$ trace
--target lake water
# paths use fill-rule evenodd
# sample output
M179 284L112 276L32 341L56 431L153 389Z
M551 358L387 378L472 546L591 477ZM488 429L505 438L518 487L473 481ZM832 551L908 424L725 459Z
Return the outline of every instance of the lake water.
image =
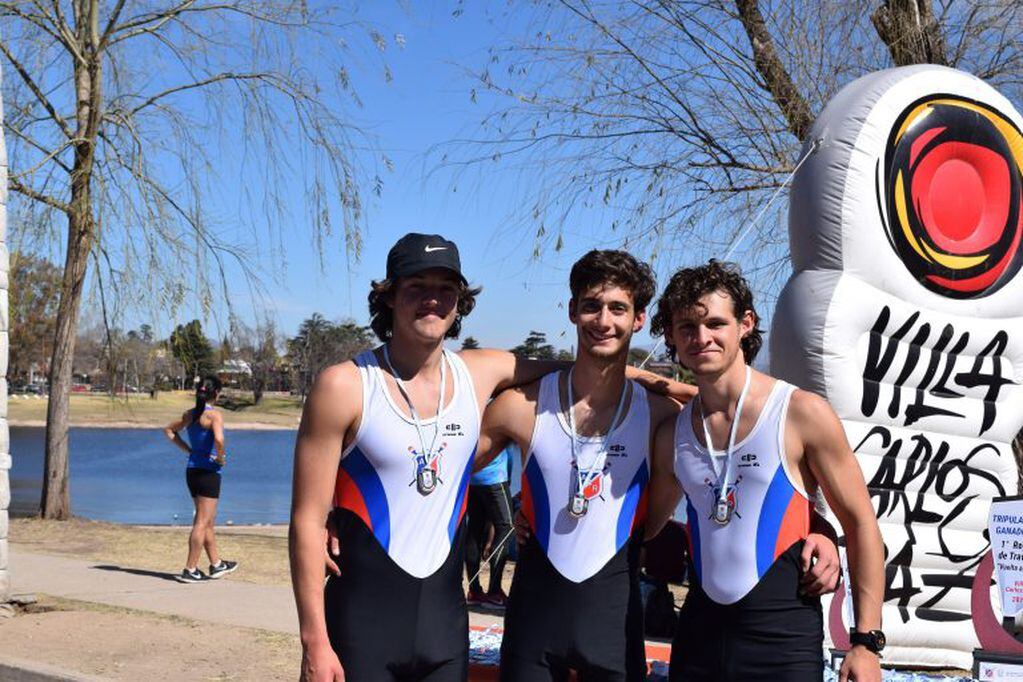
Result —
M193 505L185 483L186 455L167 440L160 429L72 428L70 436L70 489L72 514L90 519L139 524L191 524ZM287 523L290 507L292 462L296 430L257 431L229 430L226 438L228 461L224 468L221 495L217 517L218 523L232 522L236 524ZM11 472L11 515L25 515L38 513L43 467L44 429L40 427L10 427L10 446L13 462Z
M70 436L70 489L72 513L83 518L133 524L191 524L193 505L185 483L186 455L167 441L161 429L72 428ZM240 430L230 429L226 435L228 462L224 468L217 522L238 524L287 523L290 509L292 464L296 430ZM12 515L32 515L38 513L43 467L44 429L40 427L10 427L10 444L13 462L10 474L12 496L10 510ZM515 462L512 480L513 493L519 489L519 462Z

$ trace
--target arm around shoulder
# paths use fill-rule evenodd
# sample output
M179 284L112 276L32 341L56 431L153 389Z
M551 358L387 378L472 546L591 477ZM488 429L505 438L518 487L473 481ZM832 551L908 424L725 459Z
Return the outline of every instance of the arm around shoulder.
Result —
M507 351L492 349L473 349L460 351L460 355L466 364L484 398L487 398L497 392L511 387L529 384L551 372L571 367L572 361L538 360L524 358Z
M651 454L651 473L649 486L648 511L644 539L648 540L657 536L671 517L682 495L682 488L675 474L674 434L677 414L671 414L660 419L655 429Z
M474 467L477 471L490 463L511 441L520 445L527 440L526 426L530 434L535 416L534 403L530 401L530 395L535 394L535 383L528 386L509 389L502 392L488 405L484 411Z

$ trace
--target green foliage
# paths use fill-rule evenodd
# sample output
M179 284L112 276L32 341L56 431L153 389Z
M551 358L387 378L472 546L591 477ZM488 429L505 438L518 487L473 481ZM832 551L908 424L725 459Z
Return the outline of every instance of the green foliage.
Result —
M202 331L201 324L198 320L194 320L184 325L178 325L172 333L169 340L170 349L174 357L184 365L186 378L202 377L213 372L215 368L215 358L212 346Z
M463 341L461 348L464 350L470 350L479 349L480 347L478 340L471 336L467 336Z
M512 353L521 357L535 359L554 359L556 356L556 352L553 346L547 342L546 334L532 329L523 343L511 349Z
M316 377L325 367L351 359L360 352L373 346L374 338L368 326L361 326L350 320L344 320L336 323L326 320L320 313L314 313L311 317L302 322L295 337L288 340L287 345L289 359L296 377L298 390L302 396L306 395Z
M33 364L41 372L48 363L52 350L62 271L55 265L44 259L27 254L13 253L10 258L10 271L9 308L10 322L9 345L10 350L8 375L12 379L21 379L27 377Z

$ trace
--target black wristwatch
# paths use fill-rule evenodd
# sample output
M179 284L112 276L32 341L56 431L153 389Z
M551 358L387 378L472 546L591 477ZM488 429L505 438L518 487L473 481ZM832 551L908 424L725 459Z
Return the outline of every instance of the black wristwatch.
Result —
M858 632L854 630L850 634L850 641L852 645L862 645L872 652L876 654L880 655L886 644L886 637L882 630L872 630L865 632Z

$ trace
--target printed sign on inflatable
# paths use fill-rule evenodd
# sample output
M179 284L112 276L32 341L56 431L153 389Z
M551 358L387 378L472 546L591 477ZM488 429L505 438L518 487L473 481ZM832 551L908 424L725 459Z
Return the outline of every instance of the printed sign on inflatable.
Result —
M989 549L986 527L991 499L1017 493L1017 469L1010 444L1023 425L1023 272L1023 211L1023 120L1008 100L978 78L950 68L925 65L875 72L848 85L829 103L811 130L807 159L792 182L789 222L793 274L779 298L770 341L772 373L827 398L841 418L864 472L885 542L886 584L883 623L889 642L885 662L970 668L972 651L979 643L971 612L971 589L977 570ZM829 621L832 639L844 642L840 608L834 603Z

